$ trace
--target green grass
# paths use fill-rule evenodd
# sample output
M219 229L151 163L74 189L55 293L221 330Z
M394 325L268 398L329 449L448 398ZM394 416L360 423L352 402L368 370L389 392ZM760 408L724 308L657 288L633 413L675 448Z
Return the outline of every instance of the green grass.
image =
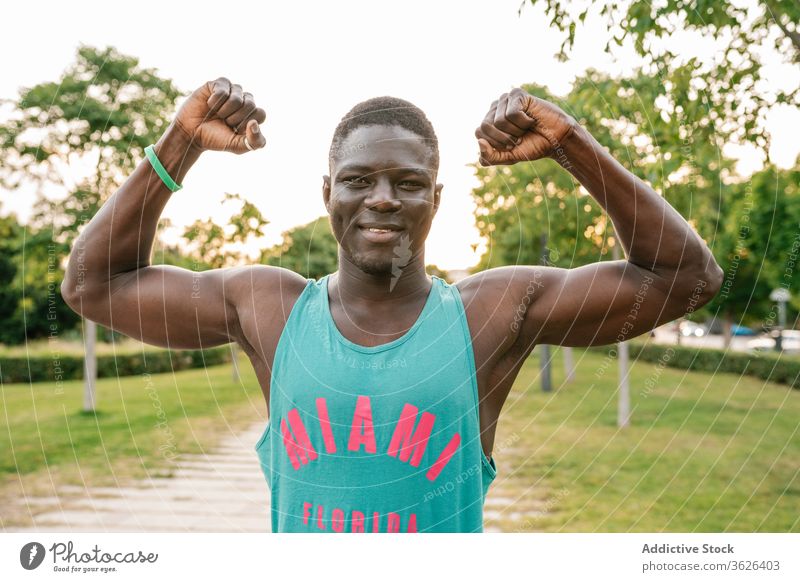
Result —
M490 519L488 525L511 531L800 531L800 431L800 392L753 378L724 374L688 373L647 363L634 363L630 376L632 412L631 427L617 429L617 362L595 353L576 350L579 371L575 382L564 385L560 354L553 359L556 390L548 395L540 391L536 356L526 363L510 395L500 420L494 455L499 472L490 494L503 498L506 508Z
M60 393L52 383L8 384L0 389L0 506L10 506L2 499L22 495L57 495L59 486L65 484L92 486L114 485L154 474L169 474L174 456L184 453L200 453L212 446L220 436L266 416L264 400L251 367L242 359L242 382L233 382L230 365L165 374L99 380L97 386L97 414L81 413L83 386L81 381L65 382ZM13 522L14 515L0 515L0 522Z

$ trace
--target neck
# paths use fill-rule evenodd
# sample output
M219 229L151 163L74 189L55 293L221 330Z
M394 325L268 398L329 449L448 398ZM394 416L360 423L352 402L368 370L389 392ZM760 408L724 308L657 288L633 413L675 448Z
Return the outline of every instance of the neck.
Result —
M331 279L337 295L346 300L356 300L368 302L379 302L383 304L399 301L405 301L414 296L425 295L429 292L431 283L425 270L424 251L415 254L405 266L396 270L400 275L390 273L378 275L366 273L354 264L339 251L339 269Z

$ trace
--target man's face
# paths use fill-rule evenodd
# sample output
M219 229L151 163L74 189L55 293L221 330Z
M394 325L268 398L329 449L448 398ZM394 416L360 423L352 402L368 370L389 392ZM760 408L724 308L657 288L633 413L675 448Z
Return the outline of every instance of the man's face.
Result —
M422 251L434 216L438 208L442 184L436 184L437 169L433 164L431 151L420 136L399 126L366 125L353 130L342 143L333 157L330 177L324 176L323 194L330 217L334 234L345 257L367 274L388 275L392 273L392 260L404 266L412 257Z

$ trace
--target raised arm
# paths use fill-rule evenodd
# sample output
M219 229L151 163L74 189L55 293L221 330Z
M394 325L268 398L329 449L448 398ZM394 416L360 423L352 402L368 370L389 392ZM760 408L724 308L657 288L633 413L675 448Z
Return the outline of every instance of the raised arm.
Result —
M614 225L615 232L626 253L627 260L604 262L573 269L562 269L533 266L497 269L484 274L480 282L488 289L501 287L515 310L522 304L524 312L519 328L519 341L529 345L540 343L580 346L609 343L634 337L703 305L720 290L722 272L706 245L674 208L648 185L618 163L587 131L555 105L517 89L495 102L477 132L483 165L510 164L547 157L555 159L580 182L607 212Z
M225 343L241 338L237 309L258 278L260 287L279 276L260 269L255 273L248 268L223 269L199 272L168 266L150 266L150 256L159 218L172 193L158 176L149 162L145 160L109 199L83 230L73 246L62 287L62 294L69 305L83 316L125 334L159 346L178 348L206 347ZM155 147L155 153L171 177L180 184L202 152L209 150L228 151L239 154L249 151L246 142L254 149L263 147L266 141L258 126L265 120L265 112L256 106L251 95L222 77L203 85L190 96Z

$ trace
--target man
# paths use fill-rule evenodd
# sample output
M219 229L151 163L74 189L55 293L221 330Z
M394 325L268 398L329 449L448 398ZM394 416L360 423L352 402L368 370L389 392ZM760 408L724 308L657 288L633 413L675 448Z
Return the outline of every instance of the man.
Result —
M83 316L148 343L171 348L203 348L236 341L248 355L257 373L271 419L256 447L272 494L272 531L348 532L481 531L483 499L497 469L491 456L498 415L519 369L536 344L584 346L612 343L622 333L630 339L707 302L718 291L723 274L704 243L668 203L611 157L581 126L556 106L517 89L499 97L476 132L482 165L519 163L552 156L572 174L609 213L628 258L568 270L536 266L516 266L487 270L451 286L425 273L424 243L440 201L442 185L437 183L438 143L426 115L408 102L392 98L372 99L356 106L337 127L331 147L329 175L323 177L322 194L339 247L339 270L317 282L276 267L250 266L195 273L174 267L150 265L150 253L159 217L172 192L164 183L181 180L205 150L224 150L242 154L267 143L259 127L267 115L241 87L223 78L202 85L184 104L154 150L167 176L156 174L153 161L142 163L81 232L62 287L65 300Z

